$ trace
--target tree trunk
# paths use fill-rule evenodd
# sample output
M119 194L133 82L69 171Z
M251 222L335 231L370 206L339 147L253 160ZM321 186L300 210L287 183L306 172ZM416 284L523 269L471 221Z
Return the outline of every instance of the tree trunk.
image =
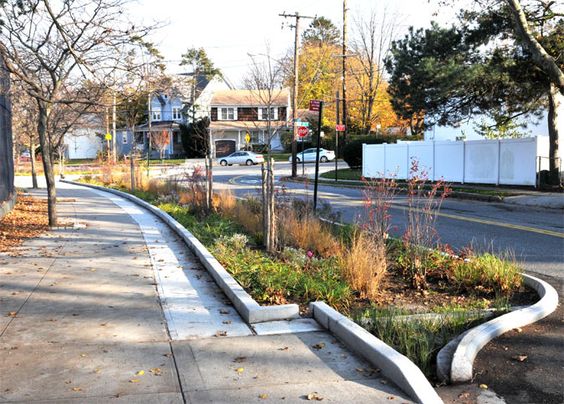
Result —
M35 149L35 145L32 139L30 139L30 154L31 168L32 182L32 186L33 190L38 188L37 175L35 165L36 160Z
M505 0L509 6L515 26L517 34L525 46L531 53L534 63L549 77L550 81L556 85L562 93L564 91L564 75L554 58L546 52L542 45L538 42L530 28L525 14L522 8L519 0Z
M559 108L562 101L562 94L554 83L550 84L549 98L548 119L549 145L549 159L550 181L552 185L558 185L560 181L559 176L560 166L561 164L559 150L559 139L558 116Z
M42 150L42 158L45 178L47 187L48 217L49 226L53 227L57 225L56 192L55 178L54 175L51 145L47 136L47 120L50 113L50 106L40 101L38 111L38 131L39 139Z
M276 249L276 227L275 204L274 174L274 160L269 157L268 162L267 182L268 186L269 217L268 218L269 230L269 234L268 247L267 248L270 253L274 253Z

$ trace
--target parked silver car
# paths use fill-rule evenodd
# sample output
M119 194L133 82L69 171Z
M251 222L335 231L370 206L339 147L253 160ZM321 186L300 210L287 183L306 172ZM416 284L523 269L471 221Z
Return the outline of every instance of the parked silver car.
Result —
M297 154L297 162L299 163L303 161L306 162L315 162L316 158L316 148L309 148ZM335 155L334 151L324 149L320 147L320 154L319 161L322 163L330 161L335 159ZM289 162L293 161L291 155L289 158Z
M228 156L219 158L217 160L220 165L224 166L236 164L243 165L254 165L263 163L264 159L263 155L248 151L239 151L233 153Z

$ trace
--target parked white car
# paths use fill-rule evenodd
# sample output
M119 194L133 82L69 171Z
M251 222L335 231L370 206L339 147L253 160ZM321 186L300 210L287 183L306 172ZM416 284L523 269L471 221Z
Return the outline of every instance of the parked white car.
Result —
M317 152L316 148L309 148L297 154L297 162L299 163L303 161L306 162L315 162L316 158L316 152ZM334 151L324 149L320 147L320 154L319 161L322 163L334 160L335 159L335 155ZM289 157L289 162L292 162L292 156Z
M219 158L217 160L220 165L224 166L236 164L243 165L254 165L263 163L264 159L263 155L248 151L239 151L233 153L228 156Z

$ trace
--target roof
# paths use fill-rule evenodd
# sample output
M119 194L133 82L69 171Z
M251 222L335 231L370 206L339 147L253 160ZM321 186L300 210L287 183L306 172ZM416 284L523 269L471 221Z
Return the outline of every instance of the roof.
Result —
M175 121L152 121L151 124L151 132L156 131L168 129L172 129L174 130L179 128L179 123ZM146 124L139 125L135 127L136 132L137 131L148 131L148 123L144 123Z
M268 104L266 91L261 92L260 90L225 90L221 91L217 91L212 98L211 102L211 106L263 106ZM290 93L288 88L282 88L284 89L274 90L272 97L272 101L271 105L276 106L284 106L288 107Z

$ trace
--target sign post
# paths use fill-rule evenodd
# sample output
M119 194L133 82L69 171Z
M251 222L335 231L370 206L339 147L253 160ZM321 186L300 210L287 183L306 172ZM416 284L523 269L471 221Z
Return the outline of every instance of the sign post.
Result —
M107 152L108 164L110 161L110 141L112 140L112 136L109 132L105 134L105 139L107 143Z
M298 136L302 139L301 142L301 149L302 176L305 176L305 157L303 151L304 153L304 139L303 139L309 132L309 128L308 130L307 126L303 125L298 127ZM299 122L302 124L305 122Z
M317 100L310 100L310 111L318 111L317 139L317 145L315 167L314 195L313 198L313 209L314 213L316 212L317 204L318 185L319 169L320 148L321 138L321 129L323 106L323 101Z

